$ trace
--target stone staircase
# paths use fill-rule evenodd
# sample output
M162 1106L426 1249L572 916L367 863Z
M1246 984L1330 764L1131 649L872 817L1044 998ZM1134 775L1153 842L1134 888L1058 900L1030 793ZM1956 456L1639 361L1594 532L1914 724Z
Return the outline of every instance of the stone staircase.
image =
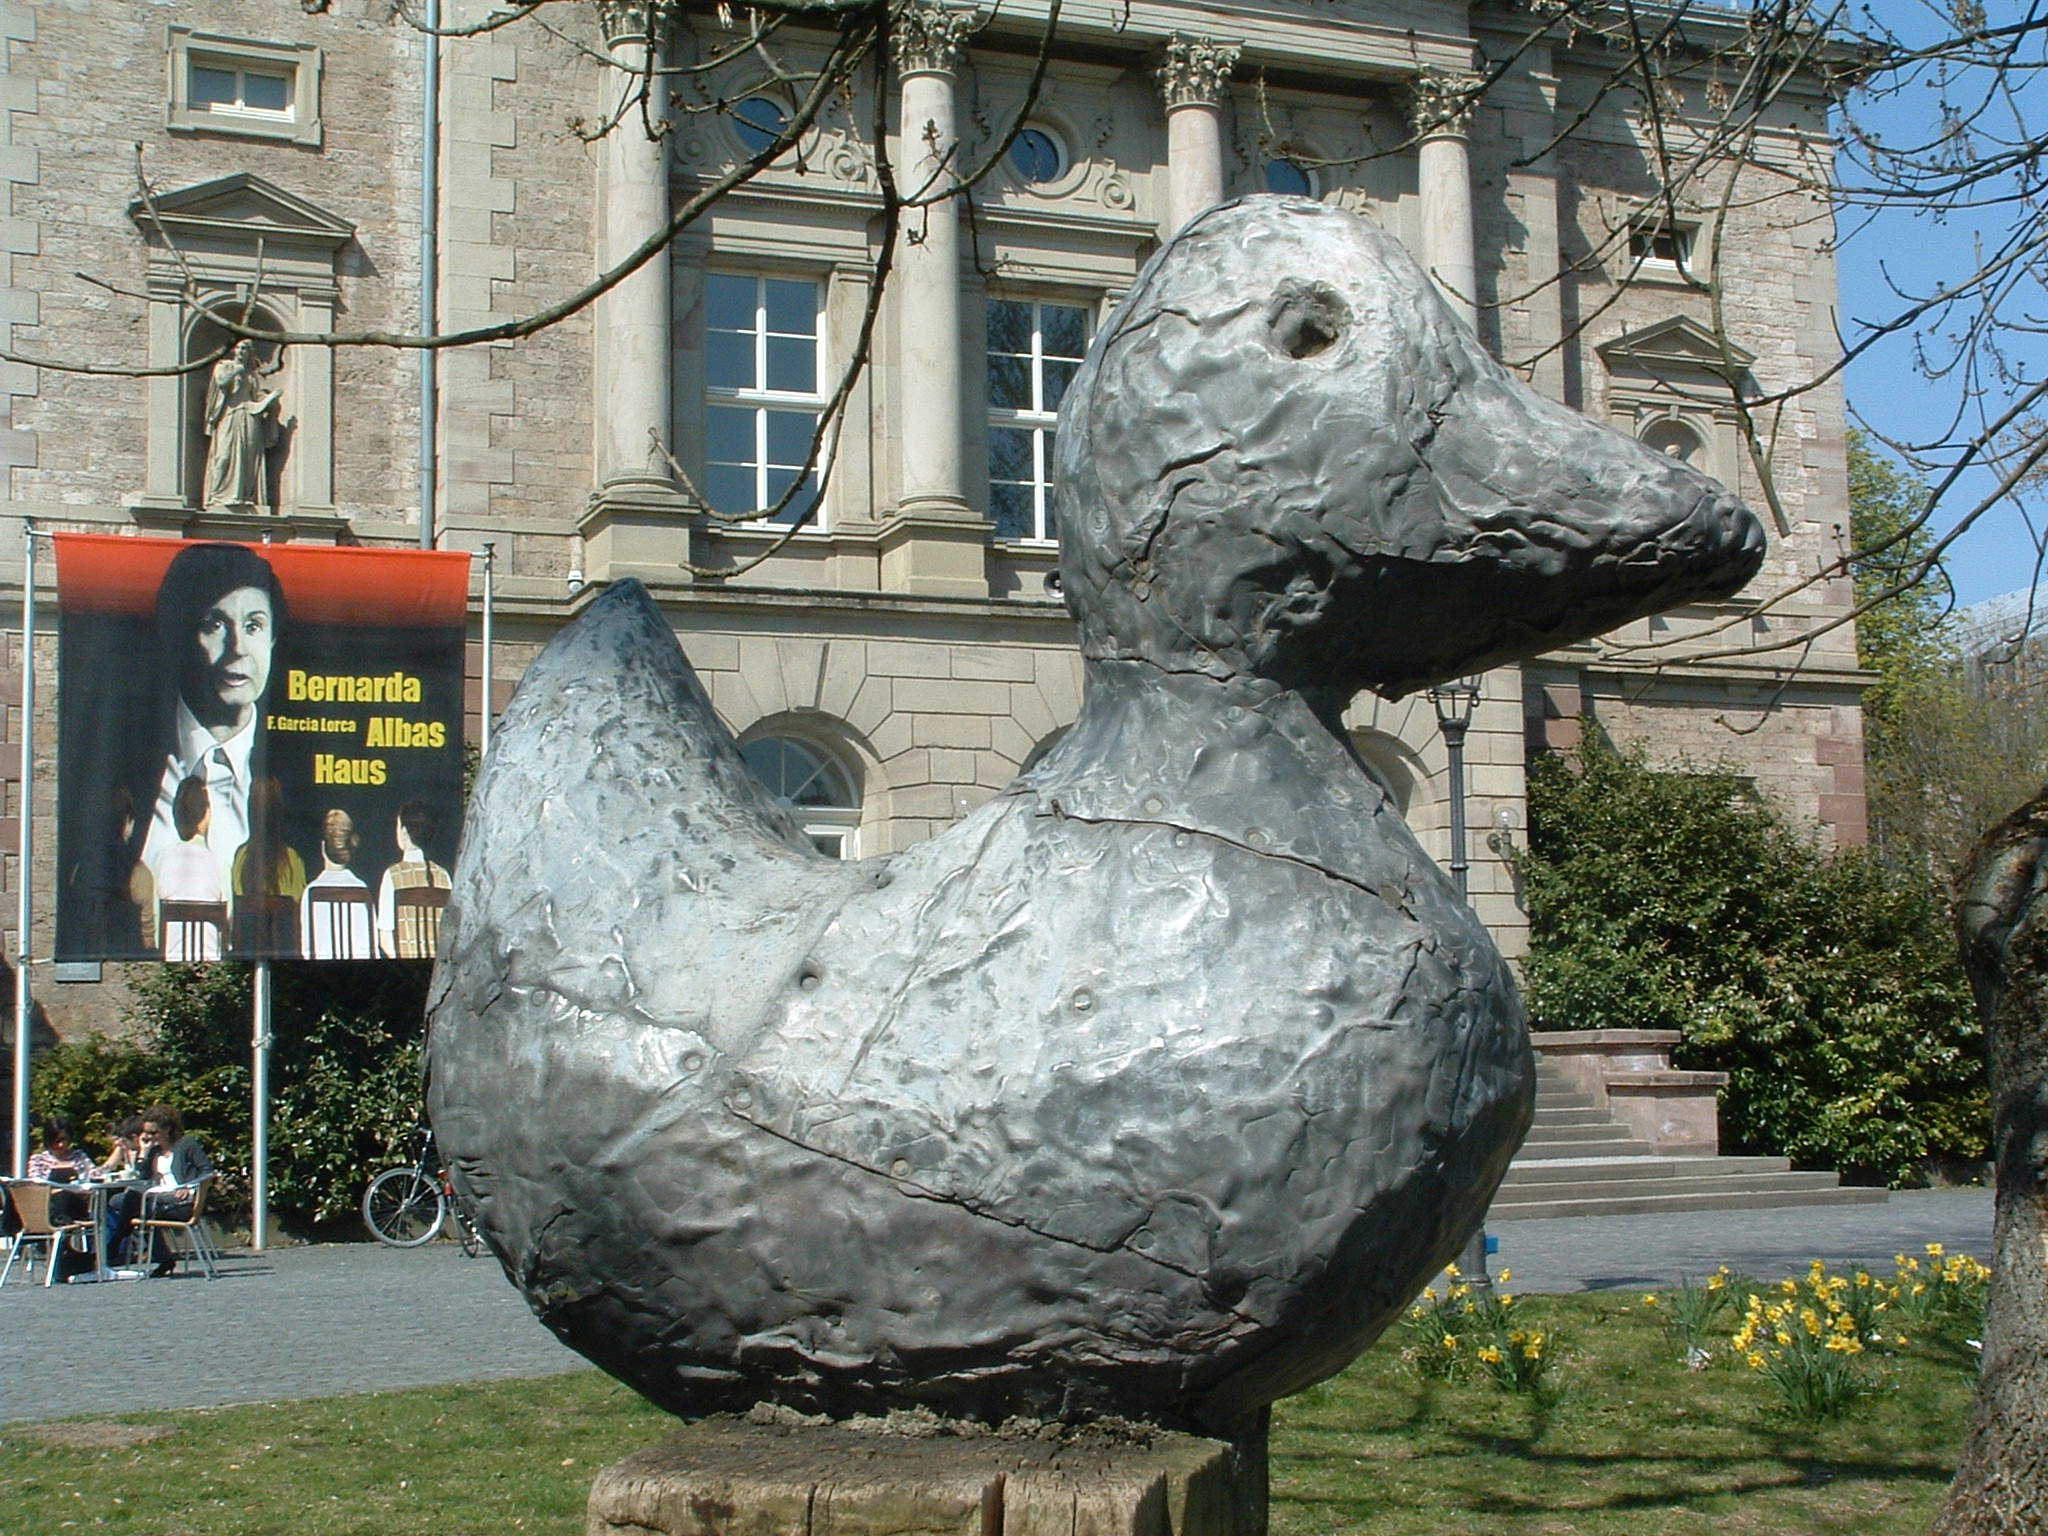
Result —
M1794 1172L1784 1157L1657 1153L1555 1067L1539 1060L1536 1117L1528 1139L1508 1171L1488 1216L1488 1222L1543 1217L1871 1203L1885 1201L1883 1189L1844 1186L1832 1172Z

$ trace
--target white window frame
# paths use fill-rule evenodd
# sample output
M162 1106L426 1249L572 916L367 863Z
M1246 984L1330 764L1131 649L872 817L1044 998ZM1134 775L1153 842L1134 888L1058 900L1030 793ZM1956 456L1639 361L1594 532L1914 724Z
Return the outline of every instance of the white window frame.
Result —
M1029 305L1032 311L1030 367L1031 409L996 406L993 400L988 401L989 453L989 516L994 521L994 486L993 431L998 428L1028 430L1032 433L1033 509L1030 531L1020 537L998 534L997 538L1006 543L1056 548L1057 538L1046 532L1051 511L1053 431L1057 424L1057 411L1043 409L1045 358L1042 311L1047 305L1080 311L1084 317L1084 353L1097 319L1097 305L1068 298L990 293L987 302ZM988 357L996 355L984 338L984 369Z
M1638 278L1682 282L1700 276L1698 261L1703 228L1698 221L1683 219L1671 220L1660 215L1642 214L1629 225L1625 253L1625 270ZM1653 242L1666 232L1672 237L1677 251L1676 259L1654 255Z
M817 389L808 394L759 388L738 388L711 384L709 377L709 317L706 313L705 404L707 413L706 452L707 482L709 462L708 411L711 406L751 409L755 424L755 507L765 507L774 499L766 495L768 469L767 418L772 412L804 410L823 416L830 400L826 387L831 356L828 309L829 287L821 276L768 269L714 268L706 276L751 280L755 285L755 377L767 379L767 341L771 335L788 337L789 333L768 331L765 286L769 281L811 284L817 296L814 374ZM828 509L823 490L834 445L829 427L812 473L822 489L815 513L804 523L799 533L822 532L828 526ZM781 529L787 525L764 517L747 524L728 524L723 526Z
M838 859L849 860L860 858L863 788L861 777L850 769L842 755L807 735L784 729L769 729L742 742L742 756L750 748L771 740L795 747L815 757L840 777L854 803L849 806L803 806L781 796L772 786L763 785L797 821L806 839L833 838L839 839Z
M323 62L323 51L311 45L275 43L203 32L181 26L168 27L169 88L166 123L173 132L202 132L282 140L318 147L322 138L320 91ZM285 75L289 80L289 107L281 113L260 109L223 109L194 103L191 92L192 70L197 67L247 74Z

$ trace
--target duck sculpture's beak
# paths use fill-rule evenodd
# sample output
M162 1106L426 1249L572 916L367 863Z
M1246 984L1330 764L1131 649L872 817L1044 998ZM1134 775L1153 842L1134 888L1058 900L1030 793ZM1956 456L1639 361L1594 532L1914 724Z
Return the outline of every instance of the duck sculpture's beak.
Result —
M1175 668L1264 675L1296 687L1400 693L1593 636L1637 617L1739 590L1761 565L1764 533L1756 518L1716 480L1533 392L1485 352L1399 241L1361 217L1302 199L1253 197L1212 210L1191 223L1154 259L1100 335L1067 397L1059 443L1058 491L1066 588L1091 656L1142 658Z

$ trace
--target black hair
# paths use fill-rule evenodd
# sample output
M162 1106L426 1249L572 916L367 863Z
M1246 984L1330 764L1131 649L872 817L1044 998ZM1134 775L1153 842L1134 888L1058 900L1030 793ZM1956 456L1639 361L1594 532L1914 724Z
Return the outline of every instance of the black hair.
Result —
M54 1146L60 1137L67 1145L76 1145L78 1140L76 1125L71 1116L64 1114L50 1114L43 1119L42 1126L45 1146Z
M270 600L273 631L283 633L288 615L282 584L270 564L248 546L229 543L200 543L184 549L170 563L157 592L155 616L157 639L163 654L177 655L189 644L206 609L227 593L247 587L263 590Z

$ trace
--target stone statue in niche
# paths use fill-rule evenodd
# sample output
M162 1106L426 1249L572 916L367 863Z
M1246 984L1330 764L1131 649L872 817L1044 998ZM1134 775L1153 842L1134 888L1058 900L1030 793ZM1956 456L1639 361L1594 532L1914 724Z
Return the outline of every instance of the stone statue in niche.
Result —
M1532 1059L1513 979L1486 932L1349 749L1340 716L1360 688L1395 696L1574 641L1684 601L1737 591L1761 562L1762 528L1716 481L1530 392L1488 356L1397 241L1364 219L1303 198L1252 197L1205 212L1173 237L1097 337L1064 405L1056 471L1064 585L1086 663L1082 715L1040 762L967 818L906 852L845 864L820 856L747 770L659 611L637 582L617 582L529 668L479 778L431 1000L429 1111L463 1198L542 1321L598 1364L682 1415L771 1403L838 1416L920 1405L956 1418L1123 1416L1247 1442L1268 1403L1336 1372L1379 1335L1475 1229L1532 1115Z
M281 392L268 388L255 341L244 339L213 367L206 392L202 420L207 446L204 471L202 505L205 510L252 511L268 503L268 458L284 431L275 417Z

